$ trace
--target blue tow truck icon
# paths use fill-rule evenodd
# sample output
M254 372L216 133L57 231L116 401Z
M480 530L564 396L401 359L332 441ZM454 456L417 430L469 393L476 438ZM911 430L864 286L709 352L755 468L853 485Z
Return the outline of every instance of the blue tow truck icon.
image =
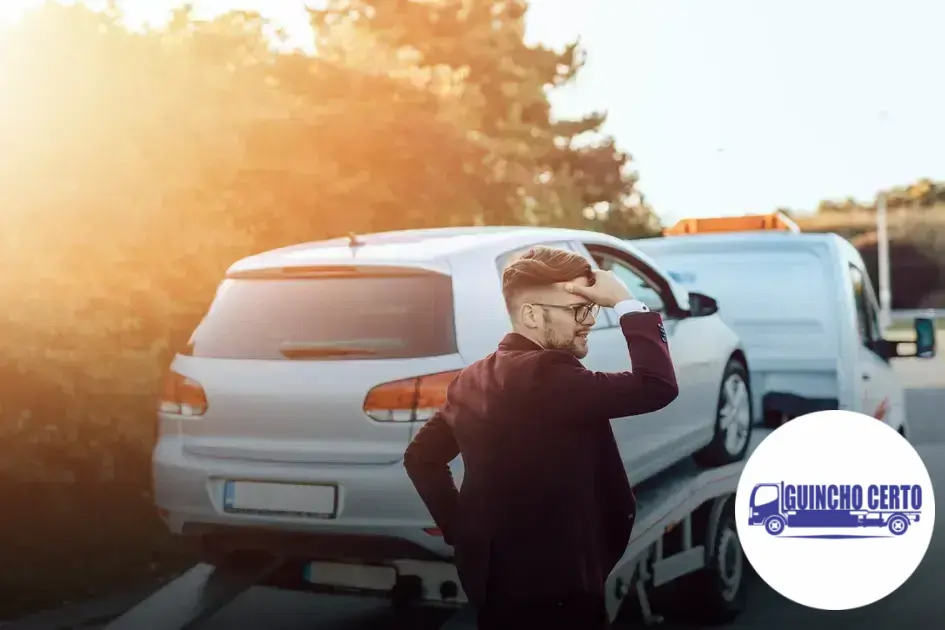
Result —
M911 524L919 521L922 502L922 486L905 484L860 486L856 485L797 485L781 483L758 483L752 490L749 503L750 509L748 524L752 526L763 526L770 535L779 536L787 528L886 528L893 536L900 536L908 530Z

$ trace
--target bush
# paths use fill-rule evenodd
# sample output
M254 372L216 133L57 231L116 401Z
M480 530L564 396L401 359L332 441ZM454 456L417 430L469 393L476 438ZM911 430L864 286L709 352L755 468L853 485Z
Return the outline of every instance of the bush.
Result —
M941 287L945 284L945 206L908 206L900 203L895 211L889 213L888 227L890 244L890 279L892 287L892 309L945 308ZM827 232L837 234L847 239L857 248L864 260L878 297L878 254L875 211L862 207L858 212L840 212L809 215L796 219L803 232ZM926 190L925 186L915 186L916 191ZM945 185L933 190L945 190Z
M890 280L892 291L892 309L945 308L945 292L941 288L945 281L945 226L923 225L909 225L890 231L889 255L890 259ZM878 250L876 232L870 232L851 241L857 248L863 258L878 296Z

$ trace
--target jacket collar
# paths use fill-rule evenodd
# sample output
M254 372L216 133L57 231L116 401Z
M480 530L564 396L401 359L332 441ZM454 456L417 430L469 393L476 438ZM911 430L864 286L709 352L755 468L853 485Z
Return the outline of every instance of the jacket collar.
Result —
M517 351L540 350L543 348L523 335L513 332L506 335L499 344L499 349L507 351Z

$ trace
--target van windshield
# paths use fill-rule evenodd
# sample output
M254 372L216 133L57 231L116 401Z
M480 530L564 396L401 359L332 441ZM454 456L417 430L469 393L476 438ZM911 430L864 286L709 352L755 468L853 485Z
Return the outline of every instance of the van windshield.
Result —
M749 321L759 324L765 321L782 322L789 320L808 321L817 314L828 290L822 264L816 254L804 251L783 252L712 252L685 254L656 254L652 256L683 289L706 294L719 301L721 317L736 327Z
M227 279L222 283L208 312L191 337L187 353L196 357L232 359L315 360L416 358L451 354L457 352L453 313L452 281L449 276L432 272L390 277L362 276L250 279Z

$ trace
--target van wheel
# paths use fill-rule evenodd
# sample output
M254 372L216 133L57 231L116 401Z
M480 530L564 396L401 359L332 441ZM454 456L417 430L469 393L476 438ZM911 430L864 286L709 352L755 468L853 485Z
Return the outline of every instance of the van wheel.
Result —
M701 465L709 467L723 466L744 459L751 439L753 419L751 392L745 365L738 359L732 357L725 369L719 394L714 438L709 445L695 455L696 461Z

